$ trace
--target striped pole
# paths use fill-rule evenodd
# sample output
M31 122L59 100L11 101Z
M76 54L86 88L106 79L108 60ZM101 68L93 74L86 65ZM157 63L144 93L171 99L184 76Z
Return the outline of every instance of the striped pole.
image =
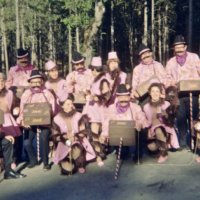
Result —
M39 164L40 158L40 130L41 129L37 128L37 160Z
M120 161L122 146L123 142L123 138L120 138L119 150L118 151L117 162L115 172L115 176L114 177L116 181L118 178L120 166Z
M191 149L194 150L194 142L193 138L192 138L194 134L193 123L193 101L192 94L190 91L189 95L189 99L190 105L189 103L190 107L190 123L191 135L190 133L191 139Z

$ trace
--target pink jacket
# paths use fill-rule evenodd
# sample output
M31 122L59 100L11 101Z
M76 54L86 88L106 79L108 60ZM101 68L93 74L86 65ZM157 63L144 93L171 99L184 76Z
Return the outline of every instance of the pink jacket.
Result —
M155 128L160 127L160 126L164 128L166 131L166 132L170 134L170 143L169 145L175 148L179 148L179 144L177 136L174 128L172 127L166 126L160 119L160 124L156 125L157 126L152 126L153 115L153 111L151 106L150 103L146 103L148 104L145 104L143 109L147 119L149 130L149 138L154 138L155 136ZM166 101L162 105L157 108L160 110L161 112L161 110L165 111L170 105L170 103Z
M179 65L176 60L176 56L172 57L167 63L166 67L167 77L168 80L167 85L175 85L181 80L195 79L199 79L200 77L200 61L198 55L193 53L187 52L187 55L185 64L182 66Z
M141 63L134 68L132 78L132 92L134 92L137 88L139 85L148 80L151 76L156 75L161 83L166 84L166 73L164 68L161 63L157 62L158 61L153 61L153 63L149 65L146 65Z
M131 120L135 121L136 125L136 128L138 131L142 129L140 128L144 128L148 126L148 124L146 118L146 117L140 106L134 103L130 103L130 106L126 112L122 113L118 113L116 107L116 103L110 106L106 112L104 112L104 122L102 125L102 135L106 137L110 136L109 135L108 131L109 129L109 121L112 120Z
M6 87L9 88L12 86L13 86L20 87L18 86L28 87L29 85L29 83L27 81L30 76L31 73L34 68L35 70L35 66L34 66L30 64L29 66L28 64L28 66L24 68L20 67L17 65L10 68L7 79L6 83Z
M69 93L69 91L66 85L66 80L62 79L61 78L58 82L54 83L52 83L48 81L46 81L45 86L48 90L53 90L56 95L56 96L58 100L62 99L62 96L66 94L67 93ZM54 87L53 89L53 84L55 84L56 90Z
M120 78L120 83L118 84L126 84L127 74L125 72L121 71L119 76ZM112 81L111 77L109 73L106 73L106 76L108 80L110 80L112 86L113 82L113 79Z
M55 111L55 99L53 95L49 90L45 89L38 93L32 93L31 89L27 89L23 94L21 98L20 107L20 114L17 120L18 123L20 124L23 119L23 115L24 105L27 103L42 103L46 102L50 103L53 114Z
M53 159L54 163L57 164L61 161L68 155L71 150L72 149L61 142L59 142L56 150L55 155ZM86 137L83 140L82 144L86 151L86 160L88 161L93 159L97 156L96 155L91 145ZM61 134L68 133L68 129L65 123L65 122L60 114L60 113L54 117L54 121L55 123L60 129ZM79 131L78 123L81 117L82 117L81 113L77 112L76 113L72 118L71 122L73 133L74 134L78 133ZM76 143L77 143L77 141L73 142Z
M90 86L93 80L93 78L92 73L90 69L86 69L85 71L80 73L81 72L73 71L67 75L66 80L66 84L68 89L70 93L76 93L85 92L85 91L90 89ZM74 85L73 82L73 81L75 81Z
M2 129L0 130L6 134L4 135L12 135L14 137L21 135L21 132L13 116L12 115L12 110L11 110L13 102L13 92L9 90L8 91L5 96L6 97L0 97L0 109L4 111L4 123L0 129Z

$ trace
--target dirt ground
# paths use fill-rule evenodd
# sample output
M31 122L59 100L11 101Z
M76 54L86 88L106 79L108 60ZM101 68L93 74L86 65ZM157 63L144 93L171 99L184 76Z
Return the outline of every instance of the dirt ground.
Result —
M87 166L87 174L76 174L72 176L65 177L60 175L58 166L53 166L51 171L44 172L41 165L31 169L24 169L23 173L27 174L26 178L18 180L3 180L0 184L0 200L23 200L27 199L32 200L62 200L66 199L79 200L112 200L110 199L119 200L175 200L179 199L186 200L186 199L195 200L200 199L200 165L195 162L195 156L190 151L184 150L179 152L171 152L168 161L164 164L157 164L156 159L148 156L144 157L140 165L135 164L132 159L126 160L122 163L118 180L114 180L114 175L116 163L116 157L114 154L110 154L105 162L104 166L100 168L94 163Z

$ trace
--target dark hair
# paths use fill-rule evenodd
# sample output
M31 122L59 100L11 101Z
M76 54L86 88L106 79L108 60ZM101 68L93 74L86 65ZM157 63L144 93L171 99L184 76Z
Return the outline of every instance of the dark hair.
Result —
M71 93L69 93L67 98L63 101L59 101L59 103L62 107L63 105L64 104L66 100L71 100L73 103L75 99L73 94Z
M148 90L149 94L150 92L153 87L157 87L160 91L161 93L163 89L162 85L163 86L161 83L153 83L149 86Z

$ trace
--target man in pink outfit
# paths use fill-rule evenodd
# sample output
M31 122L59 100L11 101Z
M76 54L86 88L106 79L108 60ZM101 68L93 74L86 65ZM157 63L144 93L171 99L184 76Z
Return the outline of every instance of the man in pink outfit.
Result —
M151 52L150 48L143 44L139 45L138 54L140 58L140 64L134 67L136 68L133 69L132 82L132 97L135 98L139 98L139 94L137 92L138 87L143 83L152 77L154 76L158 77L151 80L151 83L155 82L159 82L165 85L166 81L166 73L164 68L162 64L154 60L153 57L152 50Z
M31 65L29 59L29 52L26 50L22 48L19 48L17 51L17 65L14 66L10 68L7 79L6 83L6 87L9 88L13 86L16 87L28 87L29 85L28 81L27 81L30 76L31 73L34 68L35 70L35 66Z
M36 136L37 128L40 128L41 131L40 136L40 142L42 146L42 151L41 155L44 166L44 170L48 170L50 169L50 165L48 163L49 143L50 129L51 128L46 125L42 126L43 125L37 126L28 126L24 124L24 117L23 113L25 104L32 103L48 103L50 106L51 112L54 113L55 109L55 99L52 93L44 87L44 79L42 75L40 74L38 70L33 70L28 80L30 84L30 89L27 89L23 94L21 98L20 109L20 114L17 120L19 124L23 126L28 129L28 133L26 134L24 143L26 151L27 151L29 159L29 163L28 168L32 168L37 164L37 160L36 157L32 143L34 139Z
M177 87L178 82L182 80L199 80L200 78L200 61L198 55L187 51L187 46L183 36L179 35L175 38L173 45L174 52L175 56L174 56L167 62L166 69L168 81L168 85L176 86ZM189 134L189 142L186 138L188 128L190 130L189 124L190 120L190 107L189 94L187 93L185 94L181 94L179 99L180 103L178 112L177 117L177 124L180 137L180 143L183 148L187 145L191 146L190 145L191 143L190 139L191 137ZM197 118L198 112L199 112L198 107L198 95L194 93L193 98L193 119Z
M135 127L138 132L141 132L140 135L140 143L141 143L139 152L135 152L135 158L137 162L137 158L138 154L141 158L145 140L144 134L141 130L147 127L147 121L145 115L140 106L135 103L133 103L129 100L131 99L130 95L130 91L127 89L125 84L120 84L117 89L116 96L116 102L110 106L109 106L107 111L104 115L104 120L101 137L109 138L109 132L108 134L109 126L109 121L112 120L126 120L130 121L131 120L135 122ZM127 158L128 154L127 149L125 146L122 150L122 159Z

